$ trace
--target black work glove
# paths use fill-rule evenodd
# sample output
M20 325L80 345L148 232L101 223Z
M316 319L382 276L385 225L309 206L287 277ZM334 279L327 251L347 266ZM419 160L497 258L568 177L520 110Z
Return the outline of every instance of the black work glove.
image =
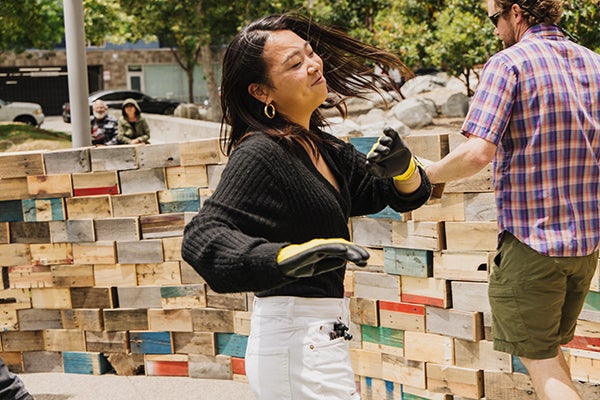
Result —
M277 260L278 266L284 275L295 278L300 278L314 276L337 269L344 266L348 260L359 266L365 266L366 262L369 257L369 253L361 247L344 239L338 238L331 239L314 239L305 243L288 245L281 248L277 256Z
M384 129L383 134L373 146L367 155L366 168L373 175L380 178L385 178L394 177L394 179L401 181L410 178L416 170L416 162L412 154L399 135L393 128L389 127Z

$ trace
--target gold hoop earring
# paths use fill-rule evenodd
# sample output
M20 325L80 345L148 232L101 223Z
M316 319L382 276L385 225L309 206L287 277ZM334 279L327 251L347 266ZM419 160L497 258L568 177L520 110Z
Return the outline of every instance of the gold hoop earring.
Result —
M267 117L267 118L272 119L275 117L276 113L276 111L274 105L271 103L270 103L266 105L265 104L264 113Z

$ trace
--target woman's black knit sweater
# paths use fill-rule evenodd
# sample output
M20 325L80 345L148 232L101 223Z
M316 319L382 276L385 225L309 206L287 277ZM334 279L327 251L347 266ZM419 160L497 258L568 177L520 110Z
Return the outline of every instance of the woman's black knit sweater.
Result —
M340 188L339 192L318 172L304 149L299 144L291 148L262 133L255 133L240 143L230 157L215 191L185 229L182 248L182 256L207 282L216 292L238 292L253 291L258 296L343 297L344 268L309 278L295 279L286 277L278 270L276 258L281 247L291 243L301 243L317 238L344 238L349 240L348 217L376 213L388 205L400 212L412 210L427 202L432 187L421 169L423 183L417 192L403 197L395 189L391 178L379 179L369 174L365 167L365 156L355 150L354 146L324 133L327 141L338 143L337 147L327 144L320 145L319 150L333 173Z

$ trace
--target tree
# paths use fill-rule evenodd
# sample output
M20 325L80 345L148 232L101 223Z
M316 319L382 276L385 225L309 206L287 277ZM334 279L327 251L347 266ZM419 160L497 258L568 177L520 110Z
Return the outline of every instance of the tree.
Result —
M407 65L414 70L431 67L433 63L428 48L435 40L435 23L438 13L445 8L444 1L434 0L394 0L390 7L384 9L376 16L376 25L375 44L398 54Z
M488 20L487 11L483 8L480 0L449 0L445 9L438 15L434 24L435 28L435 40L427 48L427 52L430 56L433 64L452 75L462 80L466 87L468 96L472 96L473 91L470 80L471 73L476 72L475 67L484 64L499 48L499 42L493 34L493 27Z
M64 34L64 28L62 14L62 8L56 0L17 0L3 2L0 8L0 49L0 55L7 51L21 52L29 48L51 48L60 42Z
M93 45L100 46L104 45L107 41L114 43L124 43L128 41L134 41L144 36L136 32L132 16L126 14L121 8L119 3L112 0L83 0L84 10L84 23L86 39L87 43Z

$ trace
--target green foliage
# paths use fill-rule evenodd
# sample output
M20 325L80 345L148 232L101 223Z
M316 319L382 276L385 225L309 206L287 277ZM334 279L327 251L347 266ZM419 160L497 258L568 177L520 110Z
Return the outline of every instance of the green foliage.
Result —
M28 48L50 48L59 43L64 33L64 26L62 16L62 6L55 0L14 0L10 1L3 1L0 7L0 54L7 51L21 52Z
M315 21L326 24L331 25L343 30L360 39L372 43L375 30L375 20L378 14L383 10L390 7L392 0L314 0L309 10Z
M192 72L203 51L221 49L243 25L255 19L268 14L297 11L310 15L315 21L335 26L368 43L380 46L398 54L411 69L436 67L462 79L470 92L469 74L500 48L500 42L493 34L493 26L489 24L485 2L481 0L276 0L272 1L240 0L84 0L86 38L89 44L100 45L107 40L117 43L141 39L158 38L162 44L171 46L183 69ZM0 54L5 51L22 51L28 48L51 48L60 41L64 33L62 0L9 0L3 1L0 12ZM566 30L576 36L581 44L600 53L600 0L566 0L562 24Z
M432 61L427 48L435 41L434 24L438 14L444 7L444 2L436 0L394 0L391 6L381 11L376 18L376 25L375 44L398 54L405 63L413 69L417 69L432 66Z
M565 5L565 9L561 24L568 32L577 38L578 43L595 51L600 53L600 0L568 0Z
M472 89L470 83L470 76L476 66L483 65L492 54L499 50L498 43L493 34L493 28L487 17L487 10L483 9L480 0L450 0L444 10L438 15L434 25L434 32L435 40L426 49L431 58L433 64L451 75L462 79L467 89L468 95L472 94Z
M119 3L112 0L83 0L84 10L84 22L86 38L87 42L93 45L102 45L107 41L114 43L124 43L127 41L133 41L144 35L135 33L133 21L133 17L125 13L121 8Z

